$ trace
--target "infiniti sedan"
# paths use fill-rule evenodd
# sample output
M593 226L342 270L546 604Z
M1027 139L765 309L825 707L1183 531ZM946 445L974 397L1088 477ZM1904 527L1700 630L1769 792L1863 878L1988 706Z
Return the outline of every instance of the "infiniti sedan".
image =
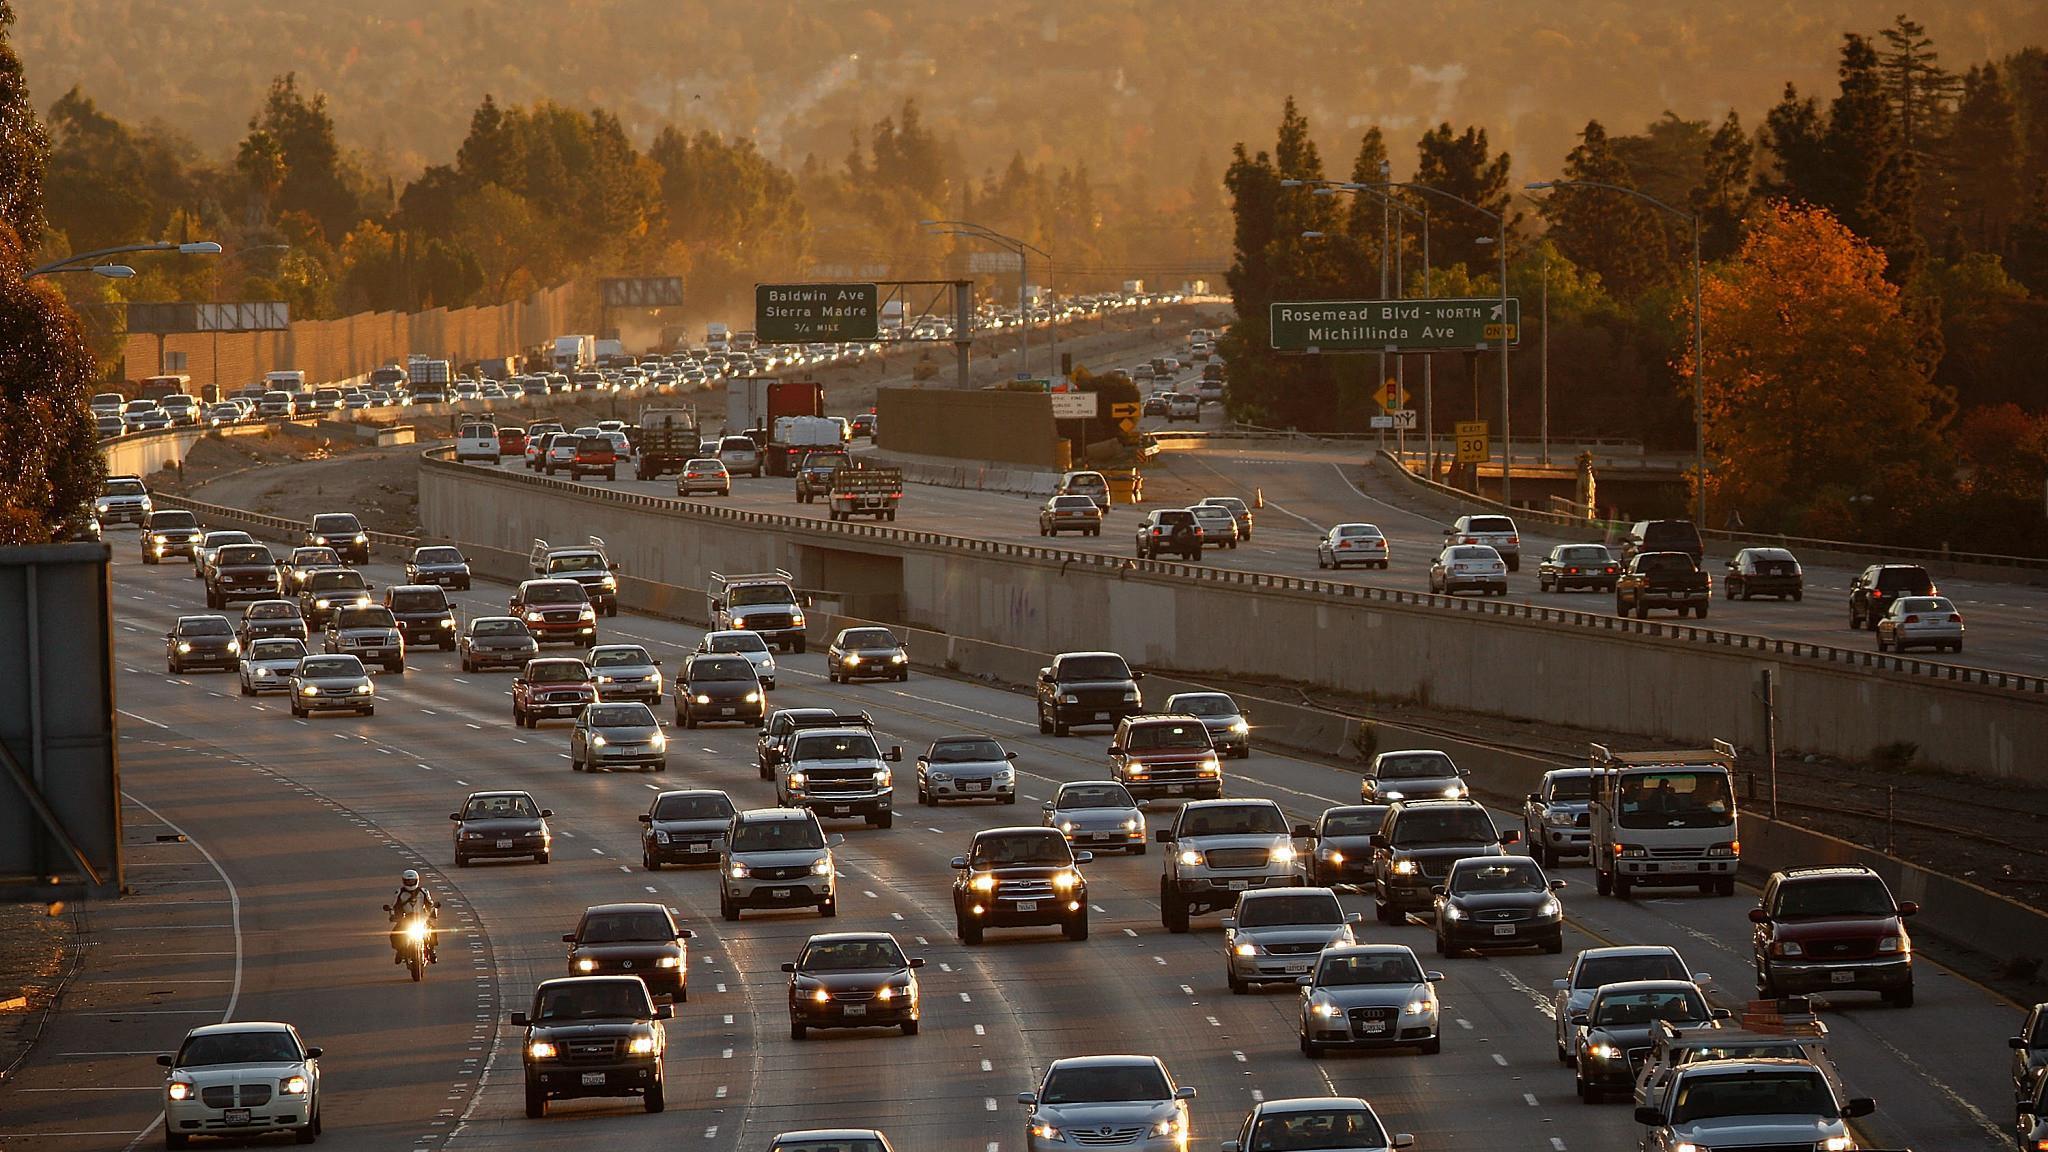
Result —
M796 961L783 963L782 971L789 973L788 1000L791 1039L804 1040L811 1028L899 1028L904 1036L916 1036L921 1023L920 987L914 970L923 967L923 957L907 957L893 936L885 932L851 932L814 935L808 940Z

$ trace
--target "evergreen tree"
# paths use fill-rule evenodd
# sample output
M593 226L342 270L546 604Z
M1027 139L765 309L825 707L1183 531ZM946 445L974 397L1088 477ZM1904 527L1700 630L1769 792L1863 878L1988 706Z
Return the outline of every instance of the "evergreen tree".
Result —
M274 78L262 109L250 120L239 164L254 181L271 193L269 202L275 213L304 212L318 222L327 237L342 237L360 218L360 203L342 159L325 95L317 92L310 100L297 88L295 73Z
M1594 187L1560 187L1551 192L1539 210L1550 224L1550 234L1562 254L1574 264L1595 274L1619 296L1630 300L1651 284L1661 269L1665 238L1655 208L1624 192ZM1568 154L1563 172L1566 181L1585 181L1634 189L1632 173L1615 152L1603 126L1596 120L1588 122L1581 134L1581 142Z
M1760 141L1770 164L1757 173L1756 196L1768 200L1784 200L1799 204L1825 201L1826 155L1822 123L1817 103L1812 97L1801 98L1794 84L1787 83L1780 100L1766 115Z
M1899 127L1901 145L1906 152L1917 157L1925 154L1941 134L1949 103L1960 90L1960 82L1954 74L1943 68L1923 25L1899 13L1892 26L1880 32L1887 49L1880 58L1885 77L1886 99Z
M2037 181L2025 213L2013 226L2011 241L2012 257L2008 264L2011 275L2036 296L2048 296L2048 175Z
M1424 134L1418 143L1419 162L1415 182L1445 191L1496 214L1506 214L1511 242L1518 214L1513 213L1509 198L1510 156L1505 152L1492 156L1484 129L1469 127L1460 135L1446 122ZM1440 267L1462 264L1476 273L1497 264L1499 257L1490 246L1477 244L1478 238L1496 234L1496 224L1439 197L1433 197L1433 260Z
M1376 265L1380 258L1380 248L1385 229L1385 208L1380 197L1369 193L1351 194L1345 227L1348 234L1359 246L1362 259ZM1381 130L1376 124L1364 134L1351 168L1349 181L1362 184L1378 184L1391 178L1388 169L1388 156ZM1383 189L1389 194L1395 189Z
M2024 208L2023 191L2024 160L2016 105L1996 64L1972 67L1963 79L1962 95L1950 133L1943 144L1943 165L1955 187L1957 221L1972 249L1993 253L2005 251L2011 227Z
M1870 41L1856 34L1845 35L1838 68L1840 91L1830 109L1823 141L1825 168L1817 206L1827 208L1850 230L1881 247L1889 261L1887 273L1894 283L1909 283L1925 250L1914 216L1919 186L1918 165L1902 145L1899 129L1888 101L1880 59Z
M10 43L8 30L16 18L10 0L0 0L0 221L24 253L33 253L41 247L44 223L43 177L50 152L49 140L29 98L22 64Z
M1689 195L1690 207L1700 218L1702 259L1716 262L1733 253L1740 244L1742 223L1752 204L1751 179L1754 145L1732 109L1707 143L1703 159L1701 184Z
M497 104L492 94L486 93L482 102L473 113L468 134L458 149L456 168L475 187L493 184L509 190L524 190L523 168L524 152L516 118L508 116Z

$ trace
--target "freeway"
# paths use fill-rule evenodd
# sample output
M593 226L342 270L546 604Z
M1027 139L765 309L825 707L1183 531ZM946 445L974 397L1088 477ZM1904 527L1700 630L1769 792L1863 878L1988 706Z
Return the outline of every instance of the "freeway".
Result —
M985 730L1019 752L1025 798L1017 808L908 808L891 831L841 824L842 915L754 914L736 925L717 920L711 874L638 868L636 816L659 787L720 786L743 807L773 803L752 765L752 729L674 730L667 775L571 774L561 725L528 732L512 726L505 674L460 674L452 655L416 650L406 674L381 676L375 718L294 720L275 699L241 699L223 674L163 675L160 634L178 613L198 610L199 586L180 565L144 569L117 546L115 612L135 898L91 910L89 959L54 1028L17 1082L0 1089L1 1146L57 1150L123 1148L156 1138L153 1055L190 1025L231 1017L293 1020L326 1052L326 1141L345 1148L759 1148L778 1129L832 1124L881 1125L903 1149L1021 1149L1023 1116L1011 1099L1050 1058L1099 1050L1158 1053L1194 1087L1195 1146L1214 1146L1257 1100L1332 1092L1364 1095L1424 1149L1609 1149L1635 1140L1627 1107L1581 1105L1553 1054L1547 995L1562 958L1520 954L1443 961L1444 1052L1303 1058L1294 1044L1295 997L1282 991L1236 997L1225 991L1215 917L1176 937L1159 926L1156 854L1090 864L1093 938L1072 944L1049 932L999 932L973 950L952 939L946 863L978 828L1029 821L1056 782L1103 775L1099 737L1039 737L1026 698L982 685L920 675L903 685L827 685L819 653L786 658L774 704L865 709L909 758L939 734ZM670 1024L668 1112L648 1117L624 1101L576 1101L535 1122L520 1115L517 1033L503 1021L538 981L564 971L559 937L590 902L642 898L671 903L694 929L690 998ZM1924 1149L1994 1148L2009 1105L2004 1046L2015 1006L1923 960L1916 1008L1898 1012L1859 996L1828 1007L1832 1051L1857 1091L1879 1098L1868 1141ZM801 1045L787 1038L778 968L812 931L885 928L926 958L924 1034L831 1033ZM1716 999L1735 1007L1748 996L1747 901L1681 895L1626 903L1593 897L1583 868L1567 868L1568 950L1605 942L1670 943L1717 977ZM468 789L524 787L557 813L555 861L451 868L446 813ZM419 867L449 902L455 935L422 985L390 965L378 908L403 867ZM1229 772L1233 794L1273 797L1298 818L1358 795L1353 771L1262 751ZM626 614L601 622L601 639L645 642L674 670L700 633L676 623ZM501 611L508 588L484 582L456 597L465 615ZM1427 950L1425 928L1374 926L1366 934ZM368 566L378 586L400 579L391 564Z
M1175 478L1203 495L1264 496L1264 509L1255 513L1254 538L1233 550L1210 549L1202 562L1229 568L1420 592L1429 592L1429 565L1441 547L1446 517L1364 462L1368 450L1220 440L1169 444L1161 457ZM1098 539L1072 534L1048 542L1037 535L1037 497L919 485L906 494L896 527L1013 543L1052 544L1075 551L1135 556L1132 534L1142 512L1117 505ZM1982 579L1942 578L1937 581L1965 615L1970 632L1964 653L1920 653L1927 659L2034 675L2048 673L2048 587ZM1850 649L1875 648L1874 633L1847 628L1847 588L1861 568L1805 561L1807 597L1802 601L1715 599L1707 624L1718 629ZM1591 591L1538 592L1535 565L1552 546L1576 541L1534 524L1522 532L1522 570L1509 576L1510 600L1530 605L1600 613L1612 611L1612 597ZM1392 560L1388 570L1318 571L1315 543L1332 524L1353 521L1377 523L1390 539ZM791 516L827 519L826 504L798 504L790 480L736 478L731 498L692 497L710 503ZM673 480L637 481L622 473L619 481L585 480L593 486L674 497ZM1718 585L1727 554L1708 553L1708 566ZM498 467L518 471L522 463L507 458ZM1205 422L1217 421L1218 410L1205 408ZM1658 612L1654 619L1675 620L1675 613Z

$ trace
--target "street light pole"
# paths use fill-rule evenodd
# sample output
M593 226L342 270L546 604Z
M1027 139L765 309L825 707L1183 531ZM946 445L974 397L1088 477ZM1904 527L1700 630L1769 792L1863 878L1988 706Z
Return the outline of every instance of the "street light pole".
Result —
M132 253L157 252L174 252L191 255L218 255L223 250L218 243L210 241L193 242L152 242L117 245L74 254L42 265L28 272L23 279L64 272L83 270L92 267L90 263L102 257ZM120 273L111 271L98 274L121 279ZM106 265L110 269L124 266Z
M1541 324L1540 369L1539 376L1541 421L1540 426L1540 462L1547 466L1550 462L1548 443L1548 316L1547 307L1549 262L1548 247L1543 253L1541 299Z
M1050 254L1023 240L997 232L985 226L970 222L951 220L926 220L919 223L927 230L949 235L974 237L990 241L1016 254L1019 262L1020 369L1028 379L1029 373L1028 340L1029 324L1027 249L1045 258L1049 271L1051 266Z

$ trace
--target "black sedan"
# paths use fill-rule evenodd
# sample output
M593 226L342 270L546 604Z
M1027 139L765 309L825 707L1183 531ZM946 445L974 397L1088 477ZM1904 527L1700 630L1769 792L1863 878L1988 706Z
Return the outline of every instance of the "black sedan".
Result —
M1637 1073L1636 1061L1646 1051L1660 1022L1680 1026L1731 1017L1726 1009L1710 1009L1698 985L1686 980L1646 980L1607 984L1598 988L1581 1021L1576 1014L1572 1020L1585 1028L1578 1042L1576 1088L1582 1101L1592 1105L1606 1092L1631 1092Z
M530 858L545 865L551 858L551 831L547 822L553 810L539 807L527 791L488 791L471 793L460 810L449 815L454 825L454 854L457 867L467 867L472 860Z
M1370 837L1379 832L1388 806L1384 804L1337 805L1326 809L1317 821L1309 870L1309 883L1316 886L1369 885L1372 879Z
M906 648L886 627L860 627L842 630L831 644L827 657L828 680L850 682L856 679L873 678L907 681L910 676Z
M178 675L193 667L208 667L231 671L239 671L241 645L229 620L219 615L180 616L172 628L164 634L168 673Z
M539 645L523 620L509 616L474 617L464 624L457 638L459 660L464 671L480 671L492 668L520 669L539 654Z
M648 811L639 816L644 869L657 871L664 865L716 865L736 807L726 792L712 789L691 789L660 792L652 801Z
M1562 592L1575 588L1584 588L1596 591L1613 591L1620 574L1620 563L1603 544L1565 544L1553 548L1538 565L1538 590Z
M1434 907L1437 954L1450 957L1467 950L1538 947L1553 955L1562 951L1563 908L1553 893L1566 885L1562 880L1547 880L1539 864L1520 856L1466 858L1453 863L1444 884L1435 887Z
M792 1040L803 1040L810 1028L899 1027L905 1036L918 1034L920 1023L920 988L914 970L923 966L923 958L905 956L894 937L886 932L855 932L814 935L808 940L797 961L780 966L789 975L788 998Z
M458 549L448 546L427 546L414 549L406 562L406 582L410 584L435 584L462 590L469 590L471 583L471 569L466 559Z
M1725 598L1748 600L1757 595L1766 595L1798 601L1803 598L1803 571L1795 556L1787 549L1771 547L1744 548L1727 562L1723 585Z
M742 655L699 654L689 660L675 690L675 714L677 723L686 728L694 728L701 723L742 723L759 725L765 718L764 694L753 664Z
M679 1001L687 1001L688 951L686 941L694 937L694 932L679 927L666 906L650 902L600 904L586 908L575 931L561 937L570 947L567 964L572 975L637 975L655 995L668 995Z

